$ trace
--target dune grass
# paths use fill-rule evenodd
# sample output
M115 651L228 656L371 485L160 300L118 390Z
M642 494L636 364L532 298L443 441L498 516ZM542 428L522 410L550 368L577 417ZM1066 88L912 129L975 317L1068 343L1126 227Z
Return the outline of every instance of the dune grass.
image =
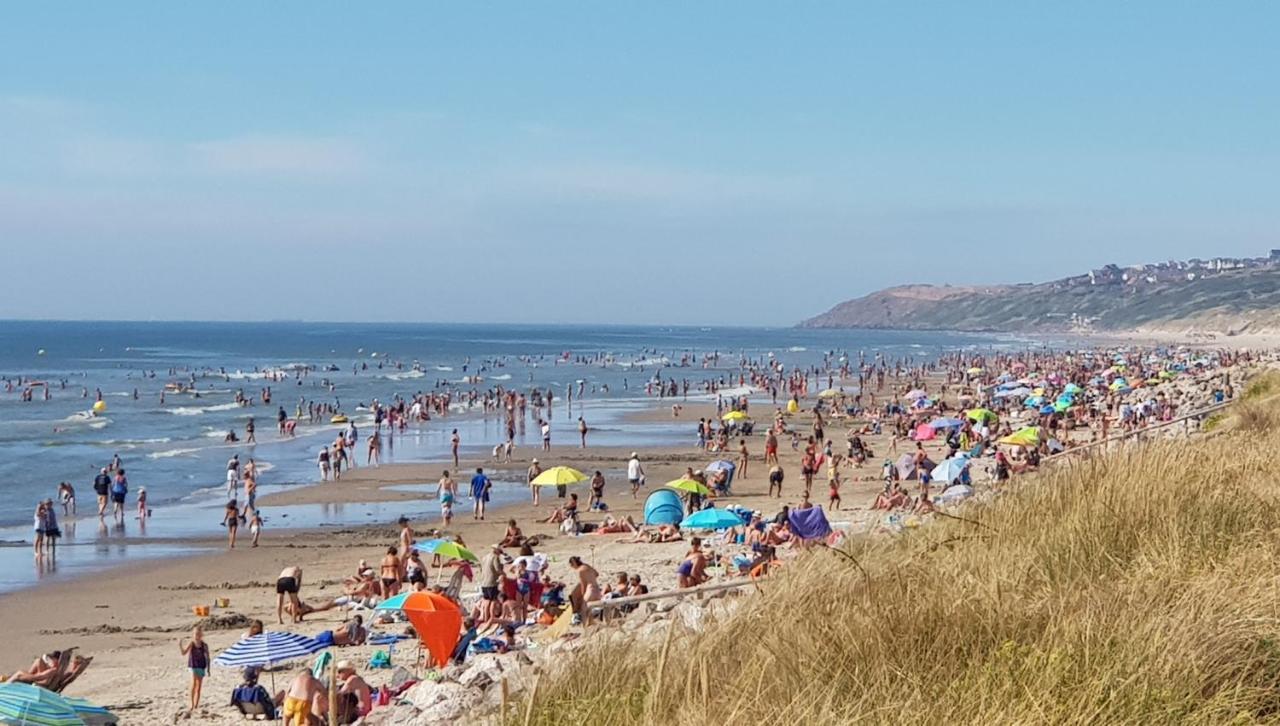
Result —
M665 642L589 646L542 679L531 710L511 717L511 723L555 724L1104 723L1280 723L1280 478L1277 465L1280 435L1274 402L1254 424L1190 443L1182 439L1132 446L1108 455L1062 464L1018 482L1011 493L963 512L972 522L945 519L897 538L859 538L839 552L819 550L797 562L725 620L694 633L673 625Z

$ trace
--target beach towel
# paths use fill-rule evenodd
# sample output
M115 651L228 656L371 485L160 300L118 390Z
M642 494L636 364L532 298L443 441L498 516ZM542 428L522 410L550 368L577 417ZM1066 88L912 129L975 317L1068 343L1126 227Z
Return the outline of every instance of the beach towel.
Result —
M555 640L566 634L572 625L573 613L571 609L565 609L560 615L555 622L542 632L534 635L531 639L540 644L545 644Z
M807 509L797 510L791 510L788 514L792 532L803 540L813 540L825 538L832 530L821 507L812 507Z

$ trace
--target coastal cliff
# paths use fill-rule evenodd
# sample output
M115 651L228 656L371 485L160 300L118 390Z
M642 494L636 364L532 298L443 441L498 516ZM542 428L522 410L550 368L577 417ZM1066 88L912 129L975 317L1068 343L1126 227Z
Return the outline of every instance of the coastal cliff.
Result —
M1280 265L1274 257L1231 262L1231 266L1198 261L1123 268L1110 266L1082 275L1042 283L995 286L950 286L912 285L889 288L840 303L827 312L799 323L802 328L864 328L1020 332L1113 331L1142 329L1231 335L1280 328Z

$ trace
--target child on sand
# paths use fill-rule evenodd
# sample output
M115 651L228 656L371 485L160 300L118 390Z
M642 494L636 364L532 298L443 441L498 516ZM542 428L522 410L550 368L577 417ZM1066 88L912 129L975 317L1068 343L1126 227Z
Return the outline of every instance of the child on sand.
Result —
M149 514L147 506L147 493L145 487L140 487L138 493L137 501L138 503L138 509L137 518L142 519L146 518Z
M202 682L207 673L209 665L209 651L208 646L203 640L203 632L201 626L196 626L192 632L192 638L189 643L179 638L179 645L181 654L187 656L188 664L192 677L190 696L191 712L195 711L199 706L201 696Z

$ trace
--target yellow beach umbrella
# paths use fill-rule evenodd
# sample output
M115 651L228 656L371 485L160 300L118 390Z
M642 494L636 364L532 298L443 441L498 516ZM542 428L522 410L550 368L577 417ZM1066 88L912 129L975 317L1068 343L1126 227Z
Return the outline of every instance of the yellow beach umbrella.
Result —
M711 495L710 489L696 480L685 478L680 479L671 481L666 483L665 486L676 490L703 495Z
M793 399L788 401L786 408L788 413L794 414L799 412L799 406L797 402Z
M571 467L563 466L555 466L540 473L530 484L541 486L564 486L579 483L589 478L582 472Z
M1002 444L1020 446L1035 446L1039 444L1040 440L1040 427L1027 427L1002 438L997 441Z
M744 412L735 410L727 413L722 416L722 420L731 422L744 420L750 417Z
M822 391L818 394L819 398L836 398L845 395L844 392L834 388L829 388Z
M998 420L999 416L995 412L985 408L977 408L966 411L966 417L972 420L980 422L982 421L993 422Z
M984 369L980 367L972 367L968 369L968 373L972 375L980 374L984 372Z

